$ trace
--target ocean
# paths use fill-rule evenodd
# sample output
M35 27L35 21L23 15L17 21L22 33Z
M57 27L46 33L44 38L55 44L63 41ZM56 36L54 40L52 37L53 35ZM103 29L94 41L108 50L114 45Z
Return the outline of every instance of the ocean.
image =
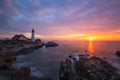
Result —
M19 68L24 66L25 67L30 67L32 71L31 74L32 76L41 77L51 77L55 80L58 80L59 76L59 75L58 72L59 74L60 61L64 61L68 56L69 55L71 55L76 56L80 54L84 54L86 49L87 50L88 50L90 55L93 56L97 56L102 58L106 58L110 64L111 64L118 69L118 72L120 72L120 58L115 55L115 53L118 49L120 52L120 41L94 41L90 42L86 41L54 41L57 42L59 45L59 47L44 48L46 47L40 48L40 49L35 51L30 54L25 55L21 55L17 56L17 64L14 65L15 68Z

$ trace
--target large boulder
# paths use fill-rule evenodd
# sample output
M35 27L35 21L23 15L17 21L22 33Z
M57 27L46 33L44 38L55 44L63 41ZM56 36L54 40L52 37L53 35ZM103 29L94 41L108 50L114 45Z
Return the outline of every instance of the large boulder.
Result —
M120 57L120 51L118 51L114 54L119 57Z
M101 59L96 57L91 57L93 58L80 58L79 61L75 61L74 63L69 63L71 64L66 63L66 61L61 63L61 66L59 71L60 79L61 80L118 80L120 76L116 71L117 69L113 67L107 62Z
M12 80L28 80L26 79L30 76L31 72L31 69L28 67L23 67L21 68L15 72L15 73L11 79Z
M48 42L44 45L47 47L57 47L59 45L56 43L51 41L49 42Z

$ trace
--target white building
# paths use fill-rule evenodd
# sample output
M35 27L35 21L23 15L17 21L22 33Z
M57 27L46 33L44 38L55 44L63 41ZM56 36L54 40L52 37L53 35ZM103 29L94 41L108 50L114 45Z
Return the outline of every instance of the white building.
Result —
M35 32L33 27L31 35L31 40L34 41L35 41Z

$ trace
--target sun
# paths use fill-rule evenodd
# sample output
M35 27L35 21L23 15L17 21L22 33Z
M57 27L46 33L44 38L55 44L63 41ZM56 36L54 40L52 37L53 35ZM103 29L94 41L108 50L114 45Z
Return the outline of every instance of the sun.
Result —
M93 41L94 39L94 37L88 37L89 42L90 41Z

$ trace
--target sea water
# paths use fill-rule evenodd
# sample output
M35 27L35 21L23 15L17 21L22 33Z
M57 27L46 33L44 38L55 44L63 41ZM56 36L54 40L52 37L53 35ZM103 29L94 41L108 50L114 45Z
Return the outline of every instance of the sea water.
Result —
M56 80L58 80L59 76L59 73L60 61L64 61L68 56L69 55L71 55L76 56L80 54L84 54L86 50L88 51L90 55L92 55L97 56L102 58L106 58L108 62L112 64L114 67L118 68L119 71L120 69L120 58L118 58L115 54L116 51L119 50L120 50L120 41L96 41L92 42L82 41L56 41L59 45L58 47L46 48L45 47L41 48L40 49L35 51L30 54L26 55L19 55L17 58L17 64L15 64L15 68L26 67L30 67L32 71L31 74L32 76L41 77L51 77Z

